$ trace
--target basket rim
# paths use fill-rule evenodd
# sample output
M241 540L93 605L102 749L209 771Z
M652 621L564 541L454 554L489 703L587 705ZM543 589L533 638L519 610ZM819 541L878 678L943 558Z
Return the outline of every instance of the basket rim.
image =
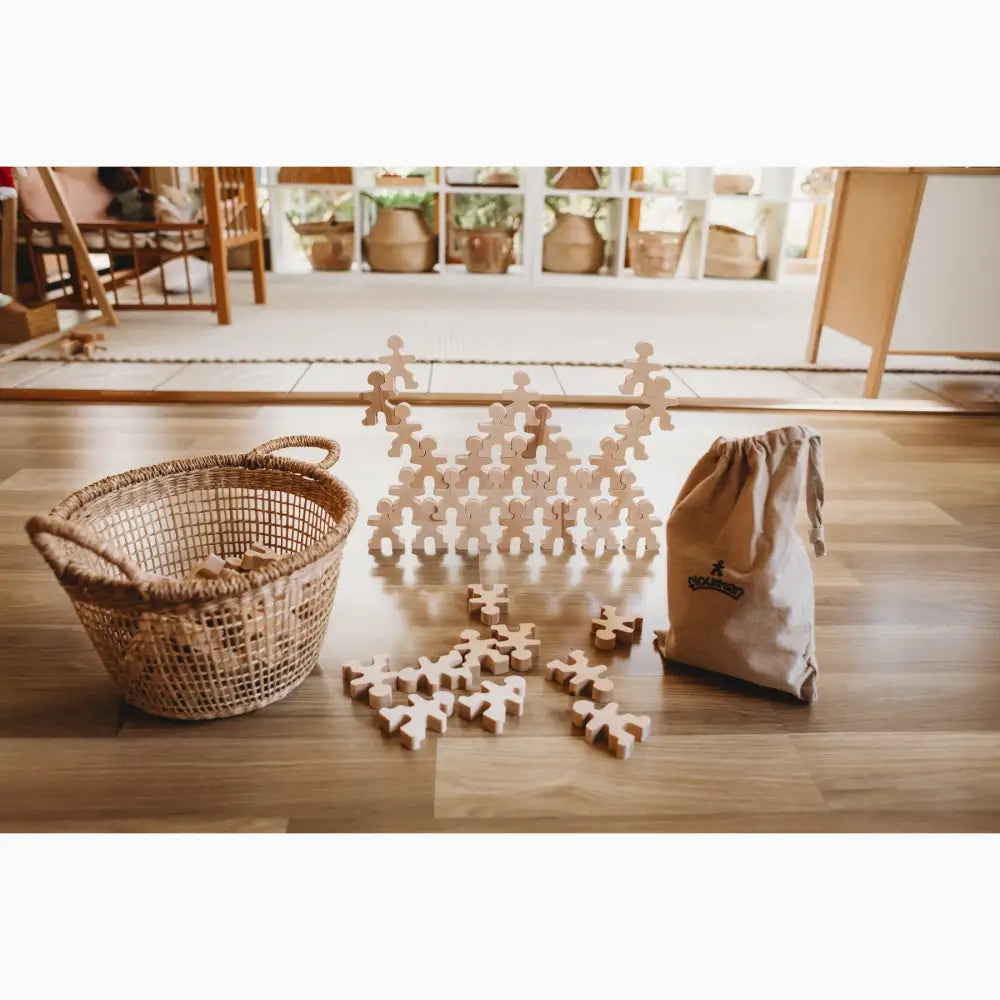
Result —
M206 580L187 580L152 575L134 580L86 570L69 558L65 547L54 548L36 537L47 532L35 522L43 519L32 518L27 525L28 532L65 589L77 592L87 603L100 604L102 596L115 605L138 602L158 609L207 601L237 598L313 564L333 551L345 541L358 516L358 501L346 485L321 465L271 453L246 452L221 454L174 460L140 467L100 479L70 494L51 511L50 517L72 520L72 515L96 499L134 485L183 473L215 469L243 468L291 473L335 491L344 502L344 510L335 527L324 538L301 550L283 554L267 567L242 573L228 579Z

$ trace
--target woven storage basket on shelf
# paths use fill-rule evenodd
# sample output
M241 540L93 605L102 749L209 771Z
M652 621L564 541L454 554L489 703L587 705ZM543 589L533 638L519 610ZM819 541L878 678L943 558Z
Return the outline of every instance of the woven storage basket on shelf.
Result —
M593 217L566 212L556 214L555 226L543 237L543 270L558 273L597 273L604 263L606 243L598 231Z
M458 230L457 239L463 261L469 273L505 274L513 261L516 229L497 227L480 227L470 230Z
M294 689L315 667L332 608L345 540L357 516L357 504L349 489L328 471L339 456L339 445L323 436L297 436L275 439L247 453L177 460L108 477L71 495L48 515L36 516L27 523L28 534L61 582L108 672L126 701L153 714L182 719L210 719L242 714L277 701ZM211 553L240 556L258 540L280 555L267 567L214 580L182 578ZM275 455L277 449L316 446L328 452L318 464Z
M366 258L372 270L402 273L419 273L431 270L437 261L438 254L437 239L427 226L422 209L409 207L399 208L380 208L370 234L362 239Z
M759 277L765 262L759 258L757 236L724 225L711 225L709 229L705 268L705 275L711 277L736 278L744 279Z
M683 252L684 245L691 225L684 232L629 230L627 238L632 268L635 275L647 277L672 277L675 273Z
M342 271L350 269L354 258L353 222L335 223L331 221L313 222L297 222L290 218L290 222L297 233L309 242L309 258L314 269L319 270Z

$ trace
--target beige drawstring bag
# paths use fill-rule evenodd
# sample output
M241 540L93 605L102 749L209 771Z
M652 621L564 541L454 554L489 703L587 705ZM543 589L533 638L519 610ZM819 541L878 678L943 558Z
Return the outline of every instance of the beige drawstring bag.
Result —
M824 554L822 506L824 500L821 437L808 427L790 426L745 439L718 439L694 467L678 496L667 523L667 538L669 631L657 637L664 659L729 675L792 694L810 703L817 698L817 665L814 646L814 586L810 560L794 526L804 481L811 540L817 557Z

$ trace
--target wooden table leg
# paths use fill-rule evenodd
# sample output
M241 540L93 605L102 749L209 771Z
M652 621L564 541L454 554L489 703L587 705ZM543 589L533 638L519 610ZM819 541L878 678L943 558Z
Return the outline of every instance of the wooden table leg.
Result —
M88 249L75 220L69 210L52 168L43 166L37 168L56 210L63 228L72 247L78 268L90 287L90 294L98 306L105 322L112 326L118 326L118 320L111 306L102 282L97 274L89 255Z
M0 250L0 292L15 297L16 293L17 199L12 197L2 200L2 246Z

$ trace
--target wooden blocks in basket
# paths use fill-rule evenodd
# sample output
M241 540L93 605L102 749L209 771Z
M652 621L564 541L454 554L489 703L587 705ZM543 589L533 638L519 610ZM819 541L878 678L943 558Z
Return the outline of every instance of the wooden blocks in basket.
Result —
M254 543L240 556L223 557L214 552L190 569L185 578L188 582L201 579L215 580L243 572L247 572L265 568L279 558L279 554L259 541Z

